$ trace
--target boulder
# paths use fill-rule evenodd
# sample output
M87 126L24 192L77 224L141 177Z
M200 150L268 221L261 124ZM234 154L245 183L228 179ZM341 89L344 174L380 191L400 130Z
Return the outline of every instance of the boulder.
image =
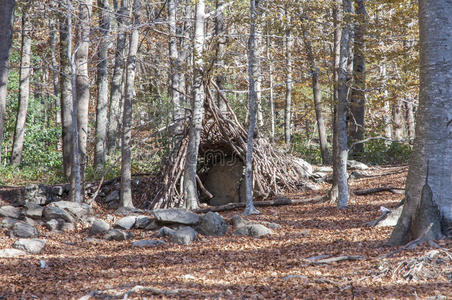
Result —
M52 219L48 221L43 225L50 231L53 232L60 232L60 231L64 232L73 231L75 228L73 223L69 223L62 219Z
M27 253L21 250L9 248L5 249L1 249L0 252L0 258L16 257L17 256L26 255Z
M27 251L28 253L37 254L41 253L42 249L46 246L46 241L41 239L20 239L14 243L13 247L17 249Z
M15 237L26 238L34 238L38 236L39 236L39 231L34 227L26 223L22 222L16 222L12 227L9 232L10 235Z
M160 228L160 229L158 233L158 237L160 237L173 236L175 232L176 231L172 229L167 227L164 227Z
M376 226L377 227L392 227L396 225L401 214L403 209L403 205L396 208L389 213L386 218L379 222Z
M191 227L182 227L174 232L174 233L171 237L171 241L182 245L188 245L197 238L197 232Z
M240 216L238 215L234 215L231 219L232 224L234 229L236 229L240 227L245 226L247 223L247 221Z
M103 237L104 239L109 240L122 241L133 238L133 234L129 232L129 233L116 229L109 229L111 230L107 231Z
M210 205L218 206L230 203L234 203L243 202L245 198L245 193L243 175L243 164L239 161L219 161L209 169L203 181L205 187L214 197L209 201Z
M114 223L113 227L116 228L127 230L130 230L134 225L136 221L136 216L127 216L120 219L116 222Z
M68 212L74 216L80 219L81 219L93 213L91 206L85 203L79 203L71 201L58 201L50 204L48 205L50 206L59 208Z
M141 247L139 248L146 247L153 247L165 244L165 241L159 240L139 240L132 243L132 247Z
M29 203L33 203L37 204L44 205L53 201L57 200L55 196L50 192L49 191L45 185L39 184L28 184L28 185L24 187L22 191L23 201L25 204Z
M93 222L89 232L92 235L94 235L106 232L107 231L110 229L110 225L108 223L101 219L98 219Z
M43 208L42 206L37 204L33 203L30 202L25 205L26 209L25 210L25 216L34 219L40 219L42 218Z
M115 202L119 202L120 198L120 194L119 190L113 190L106 196L105 201L107 203Z
M160 226L154 218L152 221L152 222L147 225L144 229L145 230L156 230L160 228Z
M293 167L296 173L304 178L306 178L310 177L313 173L313 168L311 164L300 158L293 158Z
M349 160L348 159L347 164L348 169L353 170L365 170L369 168L368 166L363 163L362 163L358 161L353 160Z
M141 214L143 214L143 210L137 208L131 207L119 207L114 213L115 215L128 216L132 215L137 216Z
M69 213L62 209L58 207L52 206L46 206L43 210L43 219L47 221L54 219L61 219L65 221L65 222L72 223L74 222L74 219Z
M281 227L281 225L276 223L263 221L260 221L261 224L271 229L280 229Z
M21 221L12 218L6 217L1 221L0 226L1 228L8 229L12 228L16 223L21 222Z
M21 217L21 212L20 208L12 206L4 206L0 207L0 217L7 217L16 219L20 219Z
M224 219L217 213L212 212L208 212L208 213L200 217L200 221L196 229L200 233L204 235L218 236L222 236L226 234L228 226L227 225Z
M158 222L166 224L168 223L190 225L196 224L199 222L199 218L196 214L189 211L185 209L158 209L153 211L154 214Z
M264 236L269 234L273 234L273 231L265 226L261 224L247 224L247 225L239 227L238 229L234 231L234 234L241 235L246 235L252 237L259 237Z
M150 224L154 222L155 219L148 216L142 215L141 216L137 216L135 222L134 227L138 229L144 229L150 225Z

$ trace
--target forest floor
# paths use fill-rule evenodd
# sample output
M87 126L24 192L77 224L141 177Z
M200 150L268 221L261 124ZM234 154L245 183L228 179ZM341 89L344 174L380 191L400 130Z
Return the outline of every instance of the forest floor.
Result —
M393 228L387 227L369 227L364 224L381 216L380 206L395 208L404 195L382 192L363 196L353 196L349 208L341 210L326 202L309 203L274 207L260 207L261 214L247 218L250 220L274 222L282 226L273 235L257 238L235 236L230 229L224 237L202 237L188 246L177 245L170 242L153 248L132 248L131 244L134 240L157 237L155 232L135 231L136 239L122 242L100 240L95 243L87 241L87 229L79 228L74 232L63 234L51 233L42 229L47 245L42 254L0 259L0 299L26 298L49 299L79 298L88 294L96 298L141 298L145 297L203 299L267 299L398 298L426 298L439 299L452 297L452 263L447 251L437 250L435 259L430 246L421 245L414 249L404 249L388 257L383 256L401 248L384 246ZM388 186L404 188L407 167L377 167L368 172L375 176L351 181L351 190ZM302 199L326 194L328 187L326 183L321 190L285 195L292 199ZM331 257L350 256L358 259L321 263L319 255ZM0 232L0 248L11 247L15 240ZM437 241L442 248L452 251L452 240ZM220 213L225 219L241 213L241 210ZM99 217L112 211L98 209ZM40 259L46 262L46 268L41 268Z

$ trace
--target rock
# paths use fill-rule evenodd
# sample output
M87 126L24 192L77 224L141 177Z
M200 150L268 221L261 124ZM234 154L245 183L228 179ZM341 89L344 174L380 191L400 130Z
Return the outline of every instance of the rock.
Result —
M243 164L239 161L221 161L225 157L219 157L219 161L215 161L216 164L209 169L204 180L203 181L205 188L215 197L209 200L209 204L216 206L223 205L229 203L234 203L243 202L245 198L245 195L243 179ZM218 160L215 156L214 160Z
M302 185L303 190L308 190L315 191L320 190L320 187L317 185L309 181L305 181L307 182L303 182Z
M196 229L200 233L204 235L221 236L225 235L228 227L225 221L218 213L208 212L208 213L200 217L200 221Z
M260 221L261 224L271 229L280 229L281 227L281 225L276 223L263 221Z
M105 201L106 203L115 202L119 202L120 198L120 194L119 190L113 190L106 196Z
M34 219L26 217L24 221L26 223L32 226L42 225L44 223L39 219Z
M152 221L152 222L147 225L144 229L145 230L156 230L160 228L160 226L154 218Z
M47 189L45 185L39 184L29 184L23 188L22 193L23 197L23 201L25 204L30 203L32 203L44 205L53 201L57 200L55 196Z
M401 214L403 209L403 205L401 206L400 206L391 211L384 220L380 221L376 226L377 227L384 227L389 226L387 227L392 227L396 225Z
M273 234L273 231L265 226L260 224L247 224L247 225L240 227L236 230L235 229L234 234L242 235L246 235L252 237L259 237L264 236L269 234Z
M116 222L114 223L113 227L116 228L127 230L130 230L134 225L136 220L136 216L127 216L120 219Z
M27 251L28 253L37 254L41 253L42 249L46 246L46 241L41 239L20 239L14 243L13 247L17 249Z
M0 217L7 217L16 219L20 219L21 215L21 211L20 208L12 206L4 206L0 207Z
M158 235L158 237L160 237L173 236L175 232L176 231L172 229L167 227L163 227L159 230Z
M110 230L110 225L106 222L104 220L98 219L94 221L89 231L90 235L94 235L106 232L106 231Z
M132 243L132 247L153 247L158 246L164 244L165 244L165 242L161 240L139 240Z
M163 223L174 223L178 224L191 225L195 224L199 222L199 216L185 209L158 209L153 211L154 214L158 222Z
M34 227L26 223L22 222L16 222L10 230L9 234L12 236L16 237L25 238L34 238L38 236L39 236L39 231Z
M191 227L183 227L174 232L174 235L171 236L171 241L177 243L177 244L188 245L197 238L197 232Z
M349 174L349 179L358 179L365 178L366 176L357 171L352 171L350 175Z
M333 168L329 166L322 166L318 167L315 171L316 173L319 172L325 173L329 173L333 172Z
M19 220L7 217L1 221L1 228L8 229L12 228L16 223L20 222Z
M9 248L5 249L1 249L0 252L0 257L2 258L15 257L17 256L26 255L26 252L16 249Z
M107 231L103 237L104 239L109 240L122 241L133 238L133 234L131 233L124 232L120 230L116 229L109 229L111 230Z
M65 210L74 216L80 219L92 214L93 212L91 206L85 203L80 203L69 201L59 201L49 204L49 206L54 207L56 207Z
M300 175L301 177L306 178L310 177L313 173L313 168L311 164L300 158L293 158L293 167L296 173Z
M353 160L349 160L348 159L347 164L348 169L353 170L365 170L369 168L368 166L363 163Z
M52 192L55 196L56 195L60 197L64 195L63 194L65 193L65 187L62 185L59 185L51 187Z
M238 215L234 215L231 219L232 224L234 229L236 229L240 227L245 226L247 223L247 221L240 216Z
M33 219L42 219L43 207L37 204L33 203L30 202L25 205L26 209L25 210L25 216L26 216Z
M62 209L58 207L50 206L46 206L43 210L43 219L47 221L54 219L63 219L65 222L72 223L74 222L74 219L69 213Z
M117 215L127 216L132 215L136 216L144 213L143 212L143 211L139 209L132 207L120 207L113 213Z
M61 231L64 232L73 231L75 228L73 223L70 223L66 222L62 219L52 219L48 221L43 225L50 231L53 232L57 232Z
M151 224L154 220L155 219L144 215L140 215L142 216L137 216L135 222L134 227L138 229L144 229Z

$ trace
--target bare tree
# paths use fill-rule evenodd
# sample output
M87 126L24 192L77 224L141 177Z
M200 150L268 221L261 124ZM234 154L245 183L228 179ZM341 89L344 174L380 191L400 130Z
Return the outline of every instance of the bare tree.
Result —
M19 100L13 144L11 156L11 164L15 165L21 163L25 134L27 111L28 113L28 106L30 90L30 73L31 47L32 43L31 32L32 29L29 11L30 7L29 3L23 5L22 14L22 33L21 56L20 68L19 85Z
M290 146L291 138L291 124L292 102L292 91L293 87L292 70L292 57L291 53L293 44L293 39L291 33L291 31L289 27L290 21L289 21L285 30L285 58L286 76L285 88L286 86L285 98L284 126L285 144ZM289 20L289 15L286 6L285 11L287 20Z

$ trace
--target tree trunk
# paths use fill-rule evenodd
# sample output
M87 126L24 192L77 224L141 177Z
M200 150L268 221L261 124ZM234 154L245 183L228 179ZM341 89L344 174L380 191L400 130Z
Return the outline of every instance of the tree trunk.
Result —
M250 0L250 32L248 48L248 65L249 93L249 106L248 104L250 118L248 134L246 158L245 178L246 190L246 207L243 215L259 214L260 212L255 207L253 201L253 143L254 131L256 123L255 104L255 99L256 95L255 88L255 72L254 68L255 50L256 7L255 0Z
M92 4L92 0L81 0L79 5L78 44L78 48L75 54L76 67L77 73L76 79L77 99L77 113L78 131L80 170L82 195L84 195L84 186L86 162L86 156L88 129L88 115L90 95L89 91L90 81L89 83L88 60L88 55L90 43L90 21Z
M225 0L216 0L216 9L220 11L216 13L215 26L215 33L217 40L216 56L218 71L219 72L215 79L216 83L220 90L224 90L226 81L226 77L224 74L224 55L226 43L226 39L225 34L226 34L225 27L224 13L222 9L219 9L225 4ZM221 112L227 111L226 105L219 93L217 93L216 98L217 104Z
M275 110L274 103L273 82L273 73L274 71L272 57L270 53L270 50L272 46L270 36L270 30L269 28L270 26L268 22L267 25L266 48L266 56L269 67L269 93L270 118L270 123L271 121L270 127L271 129L270 134L270 138L272 142L274 142L275 134Z
M133 13L132 31L129 40L129 48L126 72L126 85L123 112L122 132L121 155L121 178L120 201L120 207L134 207L132 200L131 179L131 149L132 111L132 103L134 91L134 85L136 69L136 58L138 49L139 31L139 18L141 6L141 0L134 0L132 9Z
M55 33L58 29L57 24L51 16L49 19L49 38L50 50L52 69L51 73L52 75L53 92L54 98L54 103L56 110L56 123L61 125L61 119L60 104L58 100L59 92L58 67L56 55L56 37Z
M452 79L452 69L443 67L452 64L452 52L448 50L452 45L452 14L452 3L448 1L419 0L420 29L420 82L419 109L416 115L416 134L413 151L406 183L406 195L404 207L401 215L389 241L393 245L400 245L423 236L423 240L437 239L445 235L452 237L452 186L451 181L452 151L452 126L451 122L452 110L452 92L450 88L450 83Z
M96 119L95 150L95 159L94 164L97 171L100 174L103 170L105 165L107 133L108 111L108 50L110 46L110 9L108 0L97 0L98 9L100 10L100 17L99 24L101 39L98 52L97 79L97 96Z
M354 35L353 74L353 87L351 91L350 104L350 112L348 132L351 144L352 143L362 140L364 136L365 108L366 71L365 50L366 19L367 19L366 9L364 0L355 0L357 22L355 24ZM356 158L360 157L364 151L362 143L355 145L351 151L351 155Z
M123 94L122 84L123 80L126 39L126 27L128 15L128 0L121 0L121 6L117 14L117 20L118 24L117 33L116 48L114 68L111 81L108 119L107 140L107 150L109 152L115 148L118 140L118 128L121 118L120 111L121 113L121 101Z
M415 134L415 122L414 107L414 103L411 101L405 103L406 105L406 115L408 131L408 136L410 140L410 144L413 140L414 142Z
M404 126L403 117L403 108L402 101L398 99L393 103L392 110L392 121L393 135L393 139L396 141L402 141L403 139Z
M254 69L255 83L255 91L256 113L256 120L257 121L256 125L261 128L264 124L262 102L262 81L263 77L262 70L263 43L262 32L262 25L256 25L255 48L254 46L255 51L255 55L254 59L255 65Z
M203 105L205 96L204 94L203 77L204 73L203 50L205 39L204 22L205 24L205 4L204 0L198 0L196 5L195 30L193 56L193 88L192 111L192 118L189 133L189 140L187 148L187 155L184 173L184 189L185 207L188 209L197 209L199 206L196 177L198 153L202 126L203 113Z
M285 142L286 146L289 146L291 141L291 124L292 90L293 86L292 71L292 61L291 52L293 43L293 39L291 35L290 29L286 29L285 38L285 56L286 76L285 85L286 89L285 94L285 101L284 124L284 130ZM287 7L286 10L286 17L289 18L287 12Z
M61 109L62 131L63 153L63 163L65 176L69 179L72 173L72 161L73 155L72 151L73 131L72 132L73 127L72 110L73 106L72 91L72 76L71 61L70 63L72 52L68 50L69 44L69 35L72 36L70 27L68 27L68 20L66 15L61 14L59 27L60 45L60 77L59 81L60 85L60 103ZM63 12L67 8L62 0L59 7Z
M337 181L332 184L337 184L338 194L337 204L339 208L347 208L349 195L347 177L348 177L347 170L348 147L347 144L347 109L348 101L347 97L348 92L347 79L347 67L349 56L349 51L350 25L346 23L343 27L342 31L340 47L340 59L338 77L338 89L337 93L338 99L336 104L335 127L335 136L337 149L335 153L335 158L333 166L336 176ZM343 0L343 9L344 15L351 12L351 0Z
M4 126L6 109L7 91L7 87L9 71L9 62L10 50L12 42L13 28L14 14L15 0L4 0L0 6L0 163L2 159L2 146L4 130Z
M24 5L22 13L22 34L21 57L19 83L19 104L17 114L16 122L13 145L11 156L11 164L16 165L21 163L25 134L27 111L28 113L28 105L30 90L30 72L31 48L32 42L31 33L32 27L29 13L30 5Z

